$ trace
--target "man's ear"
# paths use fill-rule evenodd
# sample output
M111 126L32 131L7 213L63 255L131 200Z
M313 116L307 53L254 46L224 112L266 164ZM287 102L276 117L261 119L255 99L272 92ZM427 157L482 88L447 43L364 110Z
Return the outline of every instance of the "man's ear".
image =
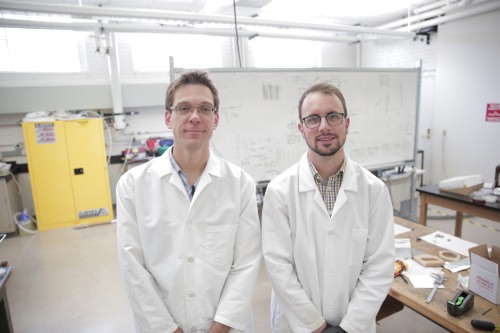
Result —
M215 112L214 114L214 118L213 129L214 131L217 127L219 122L219 112Z
M304 130L302 122L299 122L297 125L298 128L301 133L302 136L305 140L304 131Z
M166 126L170 129L172 129L171 119L172 115L172 112L171 112L167 110L166 110L164 114L164 119Z

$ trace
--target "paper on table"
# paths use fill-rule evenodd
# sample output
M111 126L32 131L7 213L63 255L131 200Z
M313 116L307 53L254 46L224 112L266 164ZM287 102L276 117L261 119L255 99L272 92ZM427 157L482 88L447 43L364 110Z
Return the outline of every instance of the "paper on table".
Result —
M469 269L470 267L470 258L465 258L461 260L454 262L445 262L444 267L446 269L454 273L464 270Z
M394 235L396 235L404 233L412 230L412 229L405 227L396 223L394 223Z
M425 236L420 237L419 239L423 240L435 245L468 257L469 255L468 250L469 248L477 246L477 244L462 239L448 234L440 231L436 231L432 233Z
M408 265L408 269L402 273L406 277L410 280L414 288L434 288L434 278L432 277L432 273L441 273L441 268L437 267L425 267L410 259L405 261ZM445 288L442 284L439 288Z

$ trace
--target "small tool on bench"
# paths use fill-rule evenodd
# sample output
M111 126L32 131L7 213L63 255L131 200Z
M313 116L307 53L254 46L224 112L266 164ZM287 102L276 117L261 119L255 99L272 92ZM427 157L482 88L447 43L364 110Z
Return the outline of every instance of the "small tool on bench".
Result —
M489 331L500 331L500 325L496 325L492 322L480 320L471 320L471 325L475 328L480 330Z
M434 286L430 293L426 299L425 301L426 303L430 303L432 300L437 291L440 286L444 281L447 278L445 278L443 273L431 273L432 277L434 277Z

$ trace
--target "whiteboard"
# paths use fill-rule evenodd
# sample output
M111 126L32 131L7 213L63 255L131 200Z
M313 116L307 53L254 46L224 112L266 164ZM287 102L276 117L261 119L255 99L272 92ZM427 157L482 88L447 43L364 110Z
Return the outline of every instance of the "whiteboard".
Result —
M382 169L415 161L420 75L420 69L338 69L332 68L310 69L215 69L207 70L219 92L220 101L219 114L220 120L212 139L212 148L223 158L240 166L252 175L256 181L268 181L298 161L307 148L297 126L299 122L298 109L298 102L303 92L314 83L329 82L336 86L343 92L346 101L350 125L345 150L349 157L370 170Z

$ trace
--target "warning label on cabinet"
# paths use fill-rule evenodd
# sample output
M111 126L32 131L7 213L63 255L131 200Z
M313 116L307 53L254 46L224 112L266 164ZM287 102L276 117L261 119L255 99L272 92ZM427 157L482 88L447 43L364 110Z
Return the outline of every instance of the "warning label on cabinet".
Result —
M55 128L54 123L42 123L38 124L35 124L35 128L37 144L51 144L56 142Z
M81 219L97 217L103 216L107 216L108 214L108 209L106 208L96 208L98 209L93 209L81 211L78 212L78 218Z
M491 122L500 122L500 103L489 103L487 104L486 117L486 121Z

